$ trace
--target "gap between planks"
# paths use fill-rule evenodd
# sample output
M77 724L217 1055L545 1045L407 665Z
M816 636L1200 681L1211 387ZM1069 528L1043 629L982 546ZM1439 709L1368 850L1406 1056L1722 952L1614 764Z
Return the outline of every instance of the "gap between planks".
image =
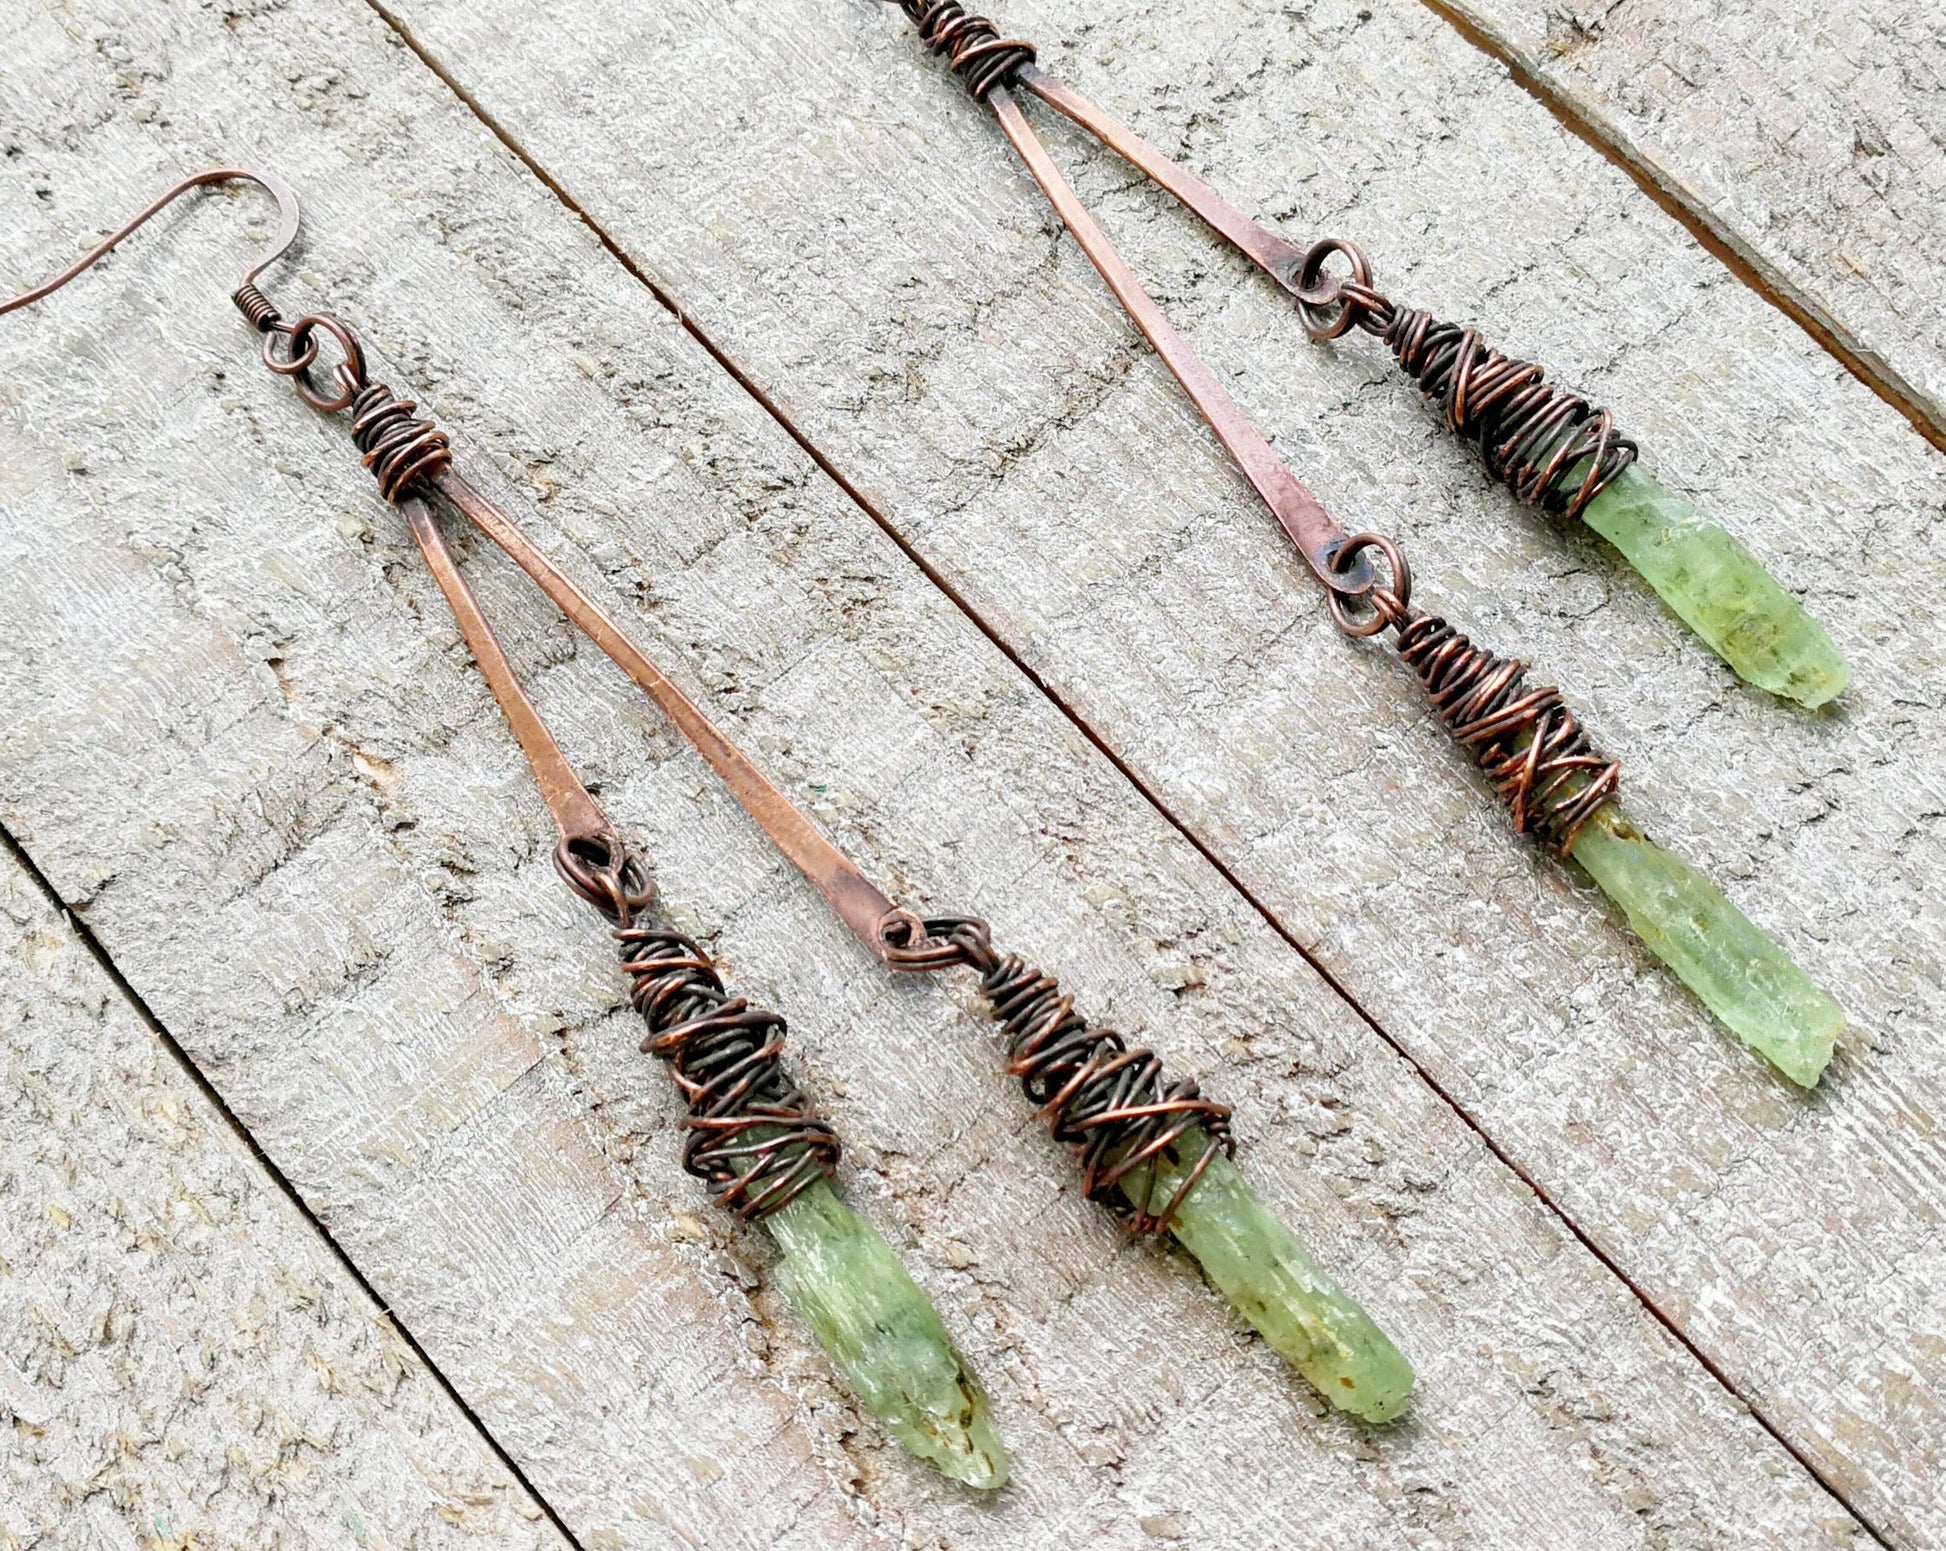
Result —
M479 100L382 0L365 0L369 7L412 53L661 306L998 652L1100 753L1139 795L1413 1072L1531 1193L1554 1218L1880 1547L1894 1551L1892 1542L1839 1485L1765 1413L1689 1335L1487 1130L1459 1099L1357 999L1335 974L1223 860L1215 847L1177 813L905 536L886 514L590 212ZM1799 323L1818 343L1910 419L1919 433L1946 452L1946 428L1934 428L1896 374L1885 373L1905 397L1880 383L1861 354L1846 351L1835 326L1822 327L1808 305L1794 306L1783 283L1773 287L1703 221L1662 192L1647 164L1602 139L1602 130L1512 58L1498 52L1487 35L1439 0L1421 0L1472 44L1504 63L1516 80L1576 135L1626 172L1744 284Z
M305 1199L231 1108L225 1098L131 984L87 923L71 908L17 837L0 823L0 852L18 864L136 1015L212 1107L276 1189L292 1205L356 1286L367 1296L515 1482L524 1490L567 1544L577 1551L586 1551L583 1544L521 1466L500 1443L471 1405L311 1208Z
M1746 287L1793 322L1853 376L1903 416L1923 440L1946 453L1946 412L1879 355L1860 342L1850 329L1724 223L1714 218L1708 207L1638 149L1616 125L1550 83L1519 47L1463 7L1463 0L1419 0L1426 8L1452 28L1464 41L1504 67L1515 84L1537 101L1560 125L1618 169Z

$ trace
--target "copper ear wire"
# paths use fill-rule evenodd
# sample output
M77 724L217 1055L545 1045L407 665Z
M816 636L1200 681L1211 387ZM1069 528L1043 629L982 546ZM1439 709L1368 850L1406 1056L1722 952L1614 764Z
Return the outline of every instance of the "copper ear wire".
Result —
M28 306L61 289L110 253L114 248L186 192L194 188L240 182L252 184L269 193L277 202L280 220L275 235L242 276L233 294L248 318L261 295L255 283L264 270L286 254L296 240L301 224L301 208L294 190L282 178L268 173L242 168L213 168L188 176L169 188L120 228L51 279L0 304L0 315Z
M68 284L186 190L240 180L270 190L281 208L278 234L241 278L233 298L247 321L264 335L263 364L291 382L306 403L325 414L352 411L352 438L385 498L399 509L482 675L519 743L559 833L553 861L565 885L613 924L633 1004L648 1026L640 1048L667 1061L688 1108L682 1166L710 1186L719 1204L749 1220L769 1215L836 1170L839 1139L783 1064L784 1018L731 996L706 949L651 913L656 894L647 874L581 781L527 693L449 548L425 497L440 489L554 594L563 589L577 624L589 610L619 642L627 640L488 503L450 472L451 452L446 433L416 415L416 405L369 378L362 342L348 323L323 313L286 322L256 282L265 268L288 251L299 230L300 208L287 183L267 174L225 167L186 178L53 279L0 306L0 314L29 305ZM322 336L339 352L327 389L312 379ZM664 691L702 721L680 692L662 680Z

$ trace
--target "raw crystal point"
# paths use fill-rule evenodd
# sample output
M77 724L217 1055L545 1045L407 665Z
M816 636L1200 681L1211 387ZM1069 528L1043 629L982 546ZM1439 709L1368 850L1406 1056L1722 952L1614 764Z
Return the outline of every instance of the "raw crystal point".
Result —
M1330 1404L1373 1422L1390 1421L1405 1409L1414 1381L1413 1370L1382 1330L1340 1287L1262 1202L1227 1157L1219 1154L1176 1212L1170 1231L1200 1263L1208 1278L1273 1348L1289 1361ZM1203 1132L1193 1129L1160 1159L1154 1197L1158 1209L1172 1197L1207 1143ZM1133 1200L1141 1198L1149 1180L1147 1169L1134 1171L1123 1184Z
M1583 511L1583 521L1614 544L1667 604L1746 681L1812 709L1840 694L1850 680L1850 669L1825 632L1739 541L1687 501L1665 489L1637 464L1630 464Z
M778 1285L848 1379L857 1397L912 1452L933 1462L944 1474L979 1488L996 1489L1006 1483L1009 1456L993 1429L986 1398L954 1349L938 1313L876 1229L846 1205L827 1182L819 1181L764 1221L784 1253Z
M1613 802L1598 810L1576 838L1570 854L1623 911L1635 932L1745 1044L1757 1051L1794 1082L1809 1089L1817 1083L1845 1021L1843 1011L1776 945L1731 904L1704 874L1649 840Z

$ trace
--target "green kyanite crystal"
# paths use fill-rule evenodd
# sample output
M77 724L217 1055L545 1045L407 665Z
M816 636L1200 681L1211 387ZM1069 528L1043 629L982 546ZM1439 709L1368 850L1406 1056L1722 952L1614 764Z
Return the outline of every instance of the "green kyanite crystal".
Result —
M1570 854L1625 913L1633 930L1741 1040L1802 1087L1814 1087L1832 1054L1835 1038L1844 1026L1844 1012L1777 946L1732 905L1704 874L1649 840L1612 802L1600 809L1576 837Z
M1306 1378L1330 1404L1375 1423L1391 1420L1405 1408L1415 1379L1411 1366L1366 1312L1347 1295L1255 1194L1228 1157L1219 1154L1176 1212L1170 1227L1175 1238L1198 1260L1212 1284L1226 1296L1262 1337ZM1202 1131L1191 1131L1162 1157L1154 1197L1158 1209L1172 1197L1207 1143ZM1148 1183L1146 1170L1136 1170L1123 1184L1132 1199L1140 1199Z
M859 1400L912 1452L933 1462L944 1474L977 1487L993 1489L1006 1484L1009 1458L993 1427L985 1396L954 1349L938 1313L876 1229L849 1208L823 1180L763 1220L784 1252L778 1285L846 1376Z
M1671 608L1746 681L1811 708L1825 704L1848 685L1851 671L1827 635L1739 541L1688 502L1670 492L1637 465L1630 464L1583 510L1584 521L1614 544Z

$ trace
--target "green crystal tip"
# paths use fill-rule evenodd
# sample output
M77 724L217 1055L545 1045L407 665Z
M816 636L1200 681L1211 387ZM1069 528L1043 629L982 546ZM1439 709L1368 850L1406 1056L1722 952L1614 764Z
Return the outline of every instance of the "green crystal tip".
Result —
M822 1180L763 1220L784 1253L778 1285L849 1381L858 1399L913 1453L932 1462L947 1476L982 1489L998 1489L1008 1480L1009 1458L994 1429L986 1397L953 1346L939 1314L875 1228L857 1214Z
M1679 616L1747 682L1812 709L1827 703L1849 684L1852 671L1826 633L1738 540L1636 465L1629 465L1585 507L1582 520L1613 544Z
M1574 840L1571 855L1621 909L1642 941L1684 981L1725 1025L1793 1082L1807 1089L1816 1086L1845 1024L1843 1011L1788 955L1736 909L1704 874L1650 840L1611 802L1597 811Z
M1267 1341L1332 1405L1374 1423L1390 1421L1405 1411L1414 1383L1413 1369L1387 1336L1267 1208L1226 1155L1218 1154L1172 1218L1171 1233L1199 1262L1209 1280ZM1164 1203L1172 1197L1207 1144L1204 1132L1190 1131L1160 1159L1151 1199ZM1132 1172L1123 1185L1132 1200L1143 1199L1150 1184L1147 1168Z

